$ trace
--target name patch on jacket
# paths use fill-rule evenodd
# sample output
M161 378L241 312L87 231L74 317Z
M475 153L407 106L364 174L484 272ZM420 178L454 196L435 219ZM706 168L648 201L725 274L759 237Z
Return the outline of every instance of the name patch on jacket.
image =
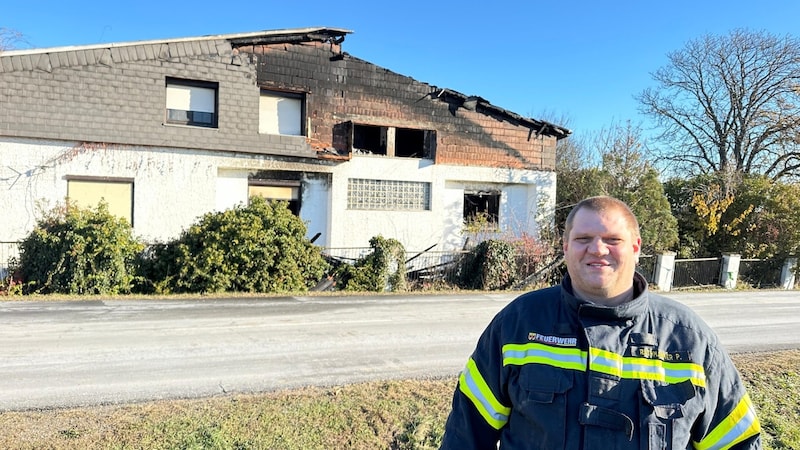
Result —
M637 347L633 346L630 348L631 356L635 357L672 362L691 362L689 352L685 351L679 351L667 352L649 347Z
M534 332L530 332L528 336L528 340L532 342L537 342L545 344L558 346L569 347L573 347L577 346L577 337L561 337L557 336L545 335Z

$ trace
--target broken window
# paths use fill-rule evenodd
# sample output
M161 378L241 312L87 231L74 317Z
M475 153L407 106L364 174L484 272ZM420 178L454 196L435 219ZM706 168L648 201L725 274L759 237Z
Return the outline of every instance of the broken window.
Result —
M464 192L464 204L463 215L465 222L477 225L497 225L499 222L499 213L501 196L501 192L496 190L482 191L477 191L473 190Z
M413 129L397 128L395 138L395 156L400 157L406 157L423 158L425 154L425 131Z
M371 125L347 123L343 126L334 127L337 133L351 134L347 136L341 136L335 141L345 143L350 152L398 157L434 159L436 140L436 130L427 130Z
M367 153L383 155L387 155L387 128L383 127L366 125L354 125L353 130L353 150Z

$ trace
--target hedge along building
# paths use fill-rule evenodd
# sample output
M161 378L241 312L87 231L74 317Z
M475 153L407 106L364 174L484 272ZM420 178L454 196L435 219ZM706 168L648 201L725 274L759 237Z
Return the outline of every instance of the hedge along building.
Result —
M568 136L569 130L496 107L483 99L423 83L342 52L342 42L350 31L336 28L306 28L152 41L0 52L0 154L5 162L0 169L0 206L6 214L0 225L0 241L18 241L28 234L45 211L67 199L88 207L104 198L113 212L131 221L136 235L146 242L171 240L207 212L227 209L247 201L252 194L288 201L293 211L307 223L309 237L319 234L316 244L328 247L365 247L374 235L398 239L409 251L430 248L449 251L464 245L464 219L481 212L502 231L536 233L538 220L551 214L555 199L555 150L557 140Z

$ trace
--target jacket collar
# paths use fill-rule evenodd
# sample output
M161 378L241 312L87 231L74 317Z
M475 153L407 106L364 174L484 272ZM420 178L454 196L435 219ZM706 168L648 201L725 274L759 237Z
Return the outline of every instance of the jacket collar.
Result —
M592 317L603 320L624 320L633 318L645 312L648 304L648 285L643 276L638 273L634 273L633 281L634 293L633 291L634 299L619 305L611 307L596 304L586 300L580 299L574 295L570 276L567 274L562 281L562 288L561 292L562 300L571 310L583 317Z

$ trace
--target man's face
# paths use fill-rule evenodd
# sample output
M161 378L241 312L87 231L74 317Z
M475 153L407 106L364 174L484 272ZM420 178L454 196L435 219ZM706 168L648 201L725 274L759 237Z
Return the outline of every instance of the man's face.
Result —
M575 293L579 298L610 306L618 304L626 300L626 294L632 289L634 272L640 251L641 238L635 238L623 214L615 209L609 209L603 212L599 212L584 208L576 212L569 236L564 237L563 247L567 266Z

